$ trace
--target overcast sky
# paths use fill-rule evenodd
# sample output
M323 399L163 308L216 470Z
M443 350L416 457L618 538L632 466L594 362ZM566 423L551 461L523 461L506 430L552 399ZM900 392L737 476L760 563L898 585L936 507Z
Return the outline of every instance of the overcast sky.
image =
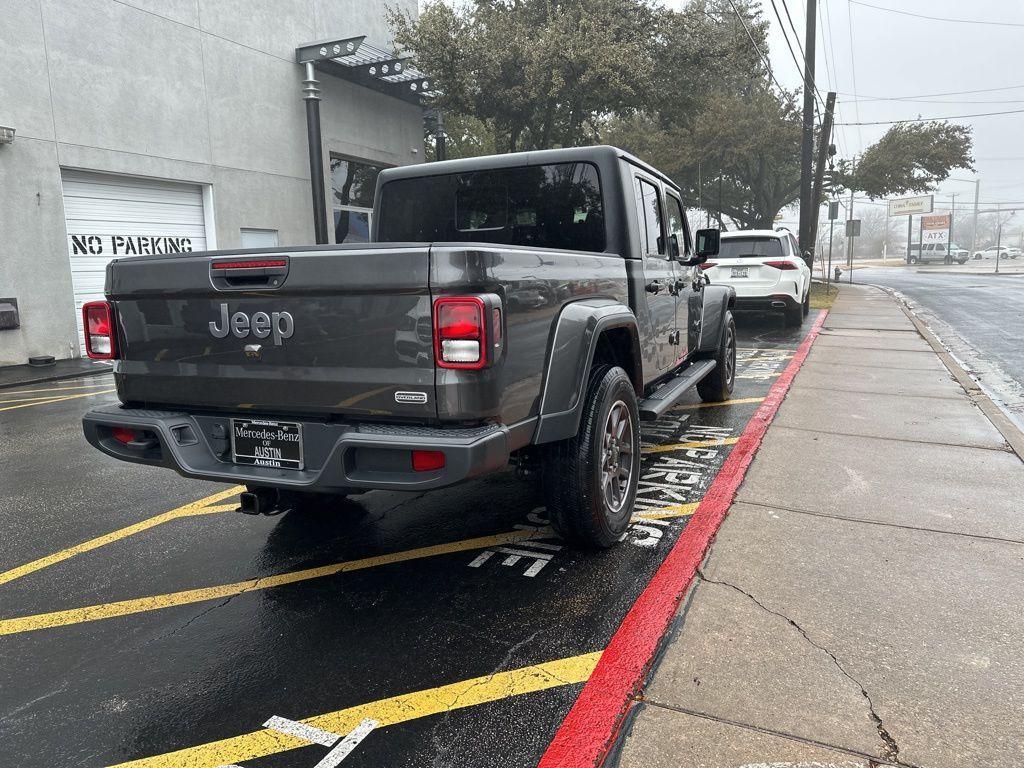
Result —
M839 122L855 123L1024 109L1024 0L863 0L869 4L927 16L1013 24L1018 26L958 23L925 19L878 10L850 0L819 0L815 79L822 94L835 89L839 94ZM957 179L981 179L981 203L1014 202L1024 207L1024 112L1013 114L963 118L952 121L973 127L976 175L963 170L952 173ZM770 0L762 0L764 17L770 22L770 56L776 76L786 88L798 87L802 81L784 40ZM861 153L886 132L888 125L860 126L838 127L835 140L841 157ZM958 193L957 206L973 203L974 185L950 180L941 186L935 203L948 202L948 195ZM806 0L785 0L803 44ZM922 95L997 88L986 92L936 96ZM878 97L919 97L921 101L869 100ZM782 18L793 41L782 0L775 0Z

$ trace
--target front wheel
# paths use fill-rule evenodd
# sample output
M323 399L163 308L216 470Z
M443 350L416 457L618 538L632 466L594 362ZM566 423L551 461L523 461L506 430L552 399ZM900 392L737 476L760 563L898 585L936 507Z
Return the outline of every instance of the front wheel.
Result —
M919 261L918 257L916 257L912 256L911 258L910 256L909 263L912 265L916 265Z
M735 380L736 356L736 332L734 320L731 312L727 312L725 318L725 325L719 347L714 358L716 365L715 369L697 384L697 391L703 402L720 402L729 400L732 394Z
M599 364L591 370L579 431L574 437L549 445L541 473L548 514L553 528L566 541L585 548L608 548L622 539L632 517L640 465L639 404L630 378L622 368Z

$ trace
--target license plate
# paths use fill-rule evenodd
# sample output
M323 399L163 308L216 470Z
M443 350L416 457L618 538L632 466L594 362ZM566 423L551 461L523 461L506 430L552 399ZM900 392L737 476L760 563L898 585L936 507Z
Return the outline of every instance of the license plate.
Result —
M748 273L749 267L731 267L731 278L748 278Z
M232 455L234 463L250 465L282 468L299 470L303 468L303 454L301 428L300 423L242 419L232 419Z

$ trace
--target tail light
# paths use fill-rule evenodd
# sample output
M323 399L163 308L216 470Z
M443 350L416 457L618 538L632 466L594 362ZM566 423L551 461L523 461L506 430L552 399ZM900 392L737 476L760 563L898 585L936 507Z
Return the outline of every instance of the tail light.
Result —
M780 270L797 270L798 266L790 262L781 260L777 260L773 261L766 261L762 263L766 266L773 267Z
M116 334L113 309L111 304L105 300L85 303L82 308L83 318L83 327L86 350L89 358L105 360L117 358Z
M706 270L717 266L717 262L706 261L698 265L702 270Z
M412 463L414 471L420 472L429 471L436 471L444 468L446 463L445 459L445 455L442 451L420 450L414 450L412 453Z
M487 337L485 321L485 303L478 297L443 297L434 302L434 334L436 363L439 367L454 369L482 369L487 363Z

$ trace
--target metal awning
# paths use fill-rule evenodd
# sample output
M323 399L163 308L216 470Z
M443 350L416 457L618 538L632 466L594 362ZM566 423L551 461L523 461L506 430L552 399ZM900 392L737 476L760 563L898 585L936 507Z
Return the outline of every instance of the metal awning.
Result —
M307 43L296 48L296 61L302 65L311 64L320 72L417 104L425 94L432 94L435 90L432 78L408 64L408 57L402 57L366 42L365 35L347 38Z

